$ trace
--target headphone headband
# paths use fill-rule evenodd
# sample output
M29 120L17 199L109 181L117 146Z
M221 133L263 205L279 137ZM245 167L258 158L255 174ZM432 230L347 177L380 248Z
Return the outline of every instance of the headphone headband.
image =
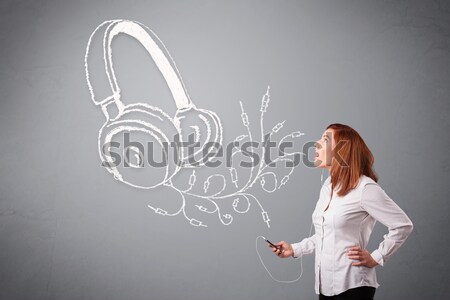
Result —
M102 23L96 28L90 37L87 46L85 58L85 68L87 81L93 102L97 105L104 107L114 102L120 110L123 106L120 100L120 90L113 67L112 54L112 41L114 37L121 33L125 33L134 38L144 47L151 56L167 83L174 99L178 110L189 108L194 106L187 93L183 82L175 63L163 43L152 30L141 24L133 21L123 20L110 20ZM108 78L113 94L99 101L95 99L93 89L89 79L88 65L87 61L91 42L94 36L101 28L104 29L103 40L103 50L106 74ZM162 49L158 46L156 41L161 45Z

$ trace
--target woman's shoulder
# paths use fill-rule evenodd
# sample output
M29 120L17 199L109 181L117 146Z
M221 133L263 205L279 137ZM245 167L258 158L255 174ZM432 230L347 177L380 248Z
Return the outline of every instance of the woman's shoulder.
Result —
M363 187L368 184L378 185L378 183L370 177L367 176L363 174L364 175L361 175L360 179L359 184L363 186Z
M377 189L381 189L380 185L374 180L372 178L365 175L361 175L359 180L356 186L351 190L354 192L358 193L357 191L365 190L366 187L369 186L373 187ZM324 191L331 191L331 176L329 176L323 183L321 188L321 192Z
M379 193L383 190L379 184L373 179L372 178L365 175L362 175L358 184L358 187L362 194L372 193L377 192L375 193Z

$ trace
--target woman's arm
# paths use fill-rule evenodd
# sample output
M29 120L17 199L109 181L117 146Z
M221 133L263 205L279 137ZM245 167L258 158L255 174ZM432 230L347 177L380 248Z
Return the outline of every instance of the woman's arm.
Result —
M291 244L293 251L293 256L296 260L306 254L309 254L314 252L316 241L316 234L313 235L307 238L305 238L300 242Z
M315 245L316 233L312 236L304 239L301 242L297 243L290 244L284 241L273 244L279 248L272 247L272 252L274 252L278 257L283 258L287 258L292 257L296 259L302 257L302 255L311 253L315 250Z
M413 223L405 213L385 192L378 184L368 184L364 187L360 204L362 208L378 221L390 229L388 233L384 235L384 240L380 243L378 248L371 253L372 258L381 266L396 252L405 241L413 229Z

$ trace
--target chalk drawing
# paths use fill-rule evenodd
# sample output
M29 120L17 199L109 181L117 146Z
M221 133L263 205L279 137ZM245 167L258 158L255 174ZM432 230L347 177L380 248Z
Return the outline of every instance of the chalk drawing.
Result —
M118 181L133 187L143 189L152 189L157 187L170 188L178 192L182 200L179 210L170 212L165 209L148 205L149 209L162 216L172 216L183 215L191 225L199 227L209 226L198 219L188 216L185 208L190 204L187 200L187 196L201 198L211 204L212 210L200 205L195 205L196 209L205 214L217 214L222 225L230 225L233 221L233 214L222 213L219 203L225 199L234 199L231 205L235 213L244 214L249 211L252 202L260 209L263 220L270 229L269 215L260 202L249 190L257 181L265 192L272 193L284 186L288 181L295 167L288 168L289 172L278 183L278 175L269 169L263 158L258 165L252 165L247 179L242 181L238 177L238 171L233 167L228 168L228 174L215 174L208 176L203 183L197 182L196 169L205 167L205 148L208 143L214 142L221 145L223 141L223 127L220 119L215 112L205 109L197 108L190 98L178 69L167 49L155 33L147 27L139 22L127 20L109 20L100 24L92 33L87 44L85 58L85 74L91 98L95 105L100 106L106 119L98 134L98 149L99 155L106 169ZM160 108L142 102L125 105L122 101L120 89L114 69L112 40L120 34L125 34L139 41L150 55L167 83L177 108L176 114L172 117ZM129 168L114 165L112 156L105 150L105 146L112 142L115 136L126 133L134 132L148 134L160 144L164 157L168 158L164 177L149 176L143 180L136 180L130 174L142 166L143 157L138 147L129 147L134 154L135 163L130 163ZM105 72L111 89L111 95L97 98L90 77L92 66L88 64L92 46L96 42L102 42L102 47ZM183 146L174 154L163 146L170 144L172 136L179 135L181 142L188 142L188 137L191 133L195 136L194 141L200 144L199 150L187 154ZM240 102L242 124L245 129L245 133L236 137L235 142L254 141L248 116L244 109L244 104ZM265 142L264 125L264 118L270 99L270 87L268 87L261 100L260 119L261 142ZM188 188L176 187L172 179L182 169L193 168L187 183ZM305 155L301 152L284 153L269 164L288 161L293 164L295 155ZM212 178L220 178L223 187L219 191L208 194ZM276 134L283 128L285 120L274 126L269 133L269 138ZM304 133L297 131L284 136L280 141L302 137ZM197 184L202 184L203 194L192 191ZM224 193L228 181L233 185L233 192ZM266 188L266 182L270 177L274 184L272 189ZM232 156L243 151L237 147L233 149ZM262 147L262 158L266 149ZM200 162L194 165L191 161Z

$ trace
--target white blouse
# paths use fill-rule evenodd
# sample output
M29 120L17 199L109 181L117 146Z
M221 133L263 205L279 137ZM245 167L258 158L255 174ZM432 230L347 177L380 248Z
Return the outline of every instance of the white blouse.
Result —
M363 286L379 287L377 280L375 268L371 268L364 266L352 266L351 263L358 260L349 259L347 255L347 249L353 246L358 246L365 250L373 228L377 220L388 228L389 232L384 235L384 239L371 254L375 261L382 266L399 248L405 241L413 229L413 223L404 212L384 191L375 181L363 174L357 186L343 197L337 196L336 189L330 202L331 184L331 177L327 178L320 191L320 196L313 213L312 218L315 229L315 234L297 243L292 244L294 255L297 259L306 254L311 254L315 249L315 292L328 296L336 295L352 288ZM324 211L328 204L329 208Z

